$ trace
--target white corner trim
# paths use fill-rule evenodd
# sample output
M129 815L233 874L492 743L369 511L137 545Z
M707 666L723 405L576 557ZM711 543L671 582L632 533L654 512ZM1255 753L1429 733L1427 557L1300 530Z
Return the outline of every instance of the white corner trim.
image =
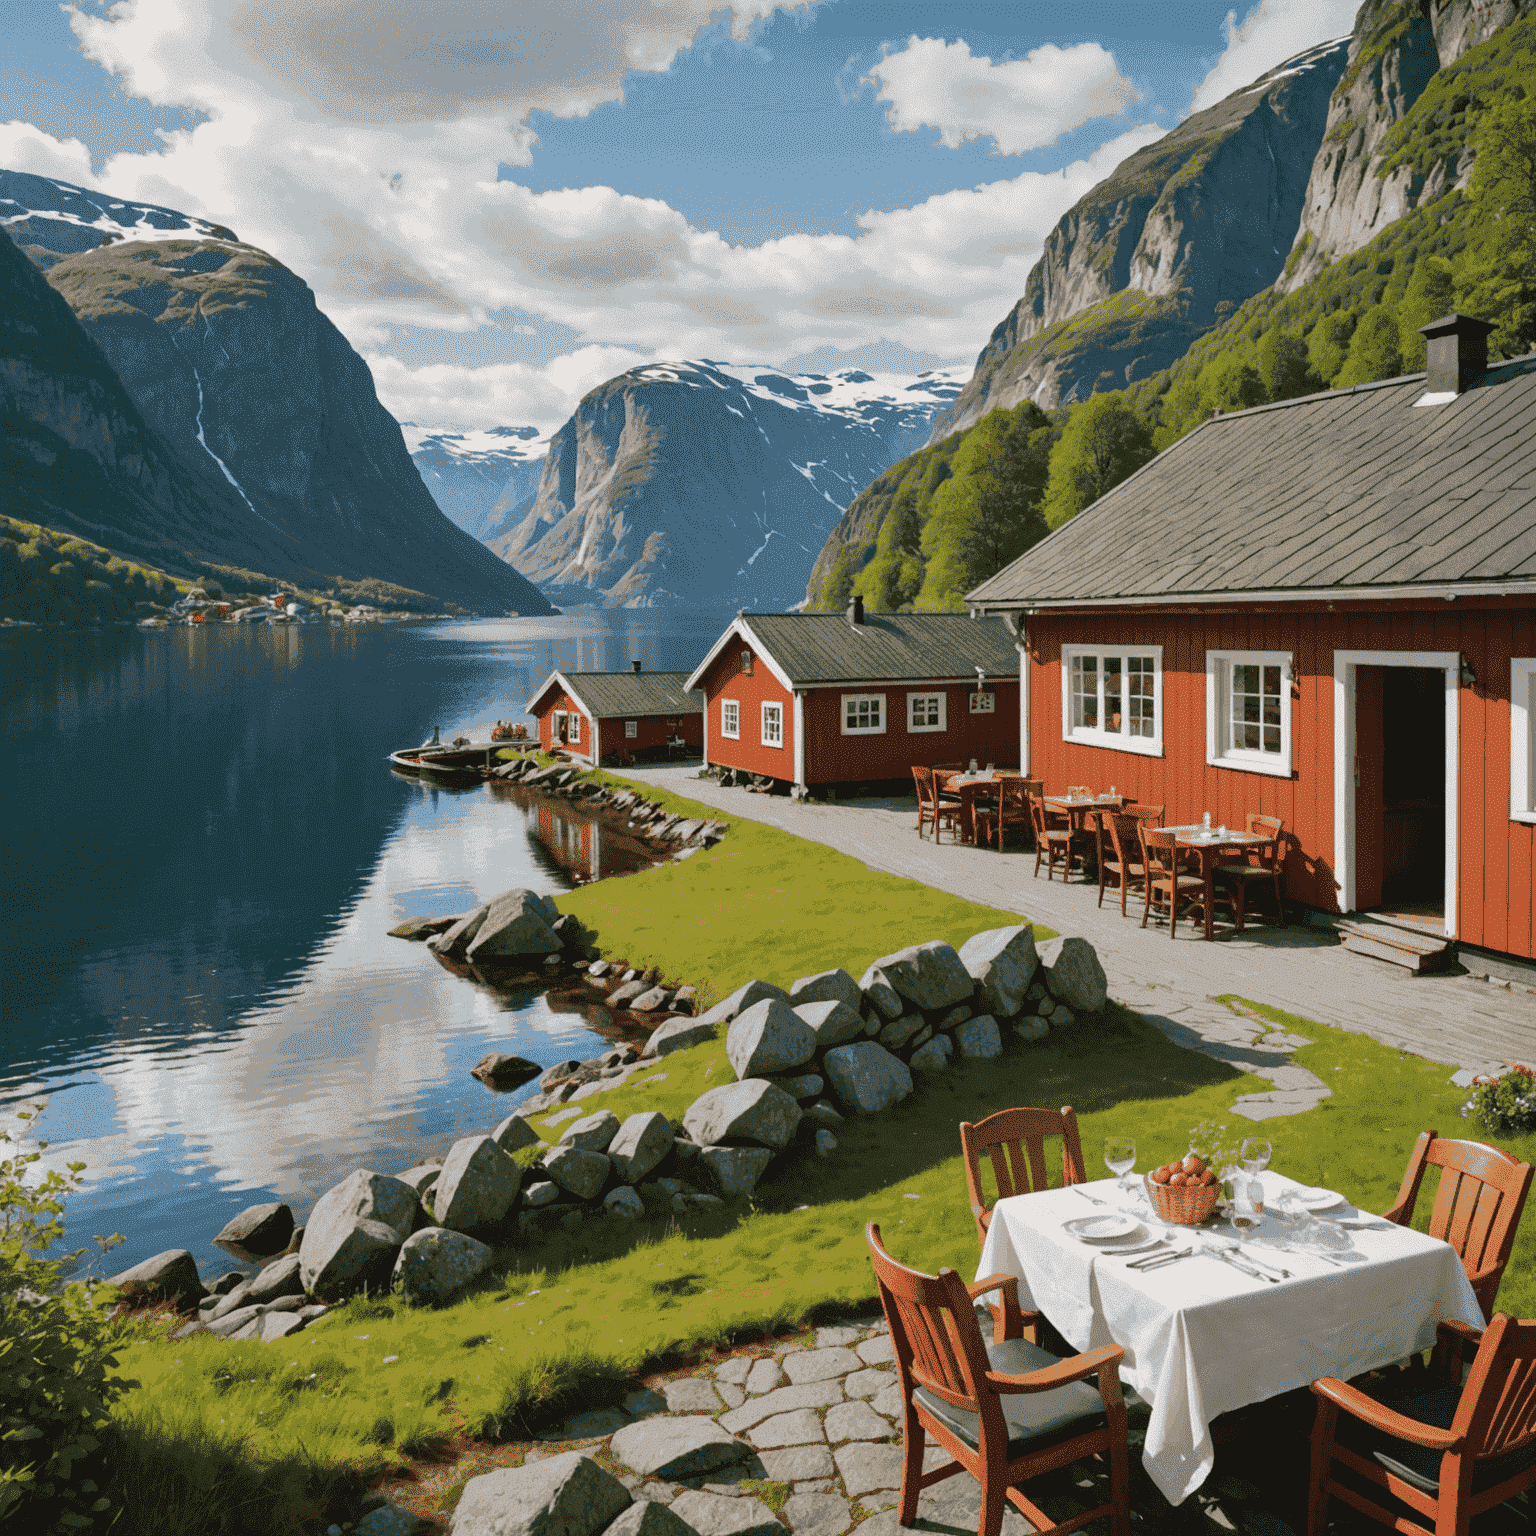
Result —
M1460 653L1456 652L1427 652L1334 650L1334 870L1341 912L1356 910L1355 857L1356 788L1353 769L1356 755L1356 669L1360 666L1412 667L1442 670L1446 679L1445 720L1445 876L1444 935L1449 938L1457 936L1459 869L1457 833L1458 801Z
M1533 736L1536 732L1536 658L1511 658L1510 718L1511 747L1510 760L1510 820L1536 825L1536 762L1532 761Z
M796 690L793 694L793 744L794 784L803 787L807 784L806 776L804 715L804 690Z

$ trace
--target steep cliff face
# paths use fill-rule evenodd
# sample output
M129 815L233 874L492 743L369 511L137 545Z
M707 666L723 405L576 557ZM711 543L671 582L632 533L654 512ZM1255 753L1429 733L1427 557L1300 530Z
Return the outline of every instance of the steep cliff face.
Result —
M318 308L306 284L270 256L221 232L154 226L153 240L114 238L114 230L136 235L148 220L138 205L110 205L88 224L81 189L0 172L6 226L20 230L33 257L52 257L45 279L69 303L152 431L203 478L220 482L234 509L235 529L202 543L224 562L297 579L300 570L357 581L375 579L482 611L546 612L549 606L524 579L440 513L410 459L399 426L378 402L369 368ZM36 207L45 189L64 210L54 206ZM49 246L77 246L70 255Z
M407 444L421 477L440 509L459 527L483 543L504 536L527 511L537 490L548 450L536 427L498 427L486 430L457 432L428 432L410 423L403 423Z
M1536 10L1536 0L1367 0L1358 13L1349 46L1349 62L1330 103L1326 128L1311 173L1290 259L1278 286L1292 292L1334 261L1366 246L1385 226L1452 187L1464 187L1473 161L1464 144L1454 145L1446 155L1397 163L1392 131L1415 104L1434 75L1511 22Z
M829 532L858 490L889 464L922 443L932 416L951 401L959 386L952 372L931 373L912 379L879 378L854 370L835 375L793 375L716 363L668 363L632 370L590 392L553 439L533 506L511 532L491 545L559 603L638 607L687 602L783 607L803 600L807 573Z
M1025 293L977 358L975 373L952 411L935 423L932 442L973 423L992 410L1031 398L1048 408L1141 379L1176 360L1195 337L1278 276L1293 237L1330 96L1345 66L1345 39L1300 54L1129 158L1061 219L1027 281Z

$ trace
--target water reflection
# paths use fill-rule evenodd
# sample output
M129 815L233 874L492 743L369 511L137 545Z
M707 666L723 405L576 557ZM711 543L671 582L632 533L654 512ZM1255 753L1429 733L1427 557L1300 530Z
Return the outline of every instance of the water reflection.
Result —
M545 821L532 793L501 785L459 793L400 780L385 767L387 752L431 733L522 718L522 704L554 667L691 667L721 627L708 619L679 634L650 617L567 616L549 620L367 628L0 631L0 791L6 808L0 848L20 906L0 938L0 1113L46 1093L52 1157L85 1159L92 1186L69 1206L72 1233L126 1231L123 1264L172 1246L190 1246L205 1269L228 1262L206 1243L227 1217L257 1199L286 1198L302 1212L326 1185L360 1163L390 1172L500 1118L513 1101L482 1088L468 1070L490 1048L546 1063L602 1048L605 1017L531 989L504 995L449 974L424 947L386 938L386 929L415 912L454 912L518 883L552 893L635 864L633 840L563 803Z

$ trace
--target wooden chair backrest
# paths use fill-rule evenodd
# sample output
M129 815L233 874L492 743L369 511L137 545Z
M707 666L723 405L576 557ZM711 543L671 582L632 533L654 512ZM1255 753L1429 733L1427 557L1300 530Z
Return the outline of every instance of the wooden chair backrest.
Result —
M1451 1430L1467 1435L1468 1447L1480 1456L1508 1454L1536 1442L1536 1321L1518 1321L1507 1314L1498 1313L1486 1329L1464 1387Z
M925 807L931 808L934 800L933 771L927 767L915 765L912 768L920 810Z
M1001 1411L995 1393L981 1390L989 1366L973 1304L962 1281L954 1271L944 1267L936 1277L901 1266L884 1249L879 1226L871 1221L864 1229L881 1302L888 1324L904 1397L919 1385L953 1405L982 1413L984 1431L988 1417L997 1418L996 1430L1002 1430Z
M1032 827L1037 840L1043 840L1047 827L1046 814L1041 790L1026 790L1026 798Z
M1124 806L1124 814L1134 818L1139 821L1161 824L1165 809L1164 805L1154 805L1143 803L1129 803Z
M1251 834L1266 836L1272 839L1272 850L1259 850L1266 865L1271 857L1278 859L1283 856L1284 823L1282 819L1251 813L1246 817L1246 830Z
M1120 863L1123 871L1131 862L1139 862L1141 851L1139 834L1141 823L1136 816L1129 813L1112 813L1101 818L1108 826L1116 860Z
M1138 820L1136 826L1149 879L1155 875L1170 875L1175 872L1178 861L1178 854L1175 833L1158 828L1150 827L1144 822Z
M1086 1182L1079 1131L1073 1107L1065 1106L1060 1111L1026 1107L999 1111L977 1123L961 1122L960 1131L973 1214L983 1242L995 1200L1033 1192L1049 1187L1045 1142L1048 1138L1061 1137L1060 1173L1062 1185ZM995 1199L989 1202L982 1185L981 1160L984 1153L990 1162L997 1191Z
M1029 781L1016 777L1005 777L1000 780L1000 803L1004 814L1029 814L1027 795L1027 786Z

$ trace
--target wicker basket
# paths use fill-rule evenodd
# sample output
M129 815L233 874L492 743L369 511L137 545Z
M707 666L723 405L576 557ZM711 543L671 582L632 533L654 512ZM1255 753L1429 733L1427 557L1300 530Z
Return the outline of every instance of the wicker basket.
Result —
M1162 1221L1177 1224L1198 1225L1210 1218L1223 1191L1219 1181L1211 1185L1177 1186L1162 1185L1144 1175L1144 1184L1152 1209Z

